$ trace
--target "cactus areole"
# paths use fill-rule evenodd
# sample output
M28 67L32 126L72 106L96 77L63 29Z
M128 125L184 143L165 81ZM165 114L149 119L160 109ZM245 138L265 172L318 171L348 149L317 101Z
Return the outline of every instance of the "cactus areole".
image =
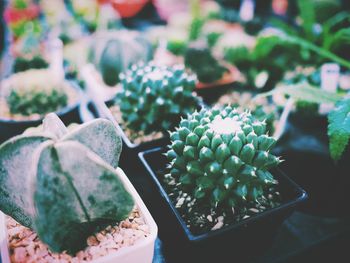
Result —
M222 207L232 207L241 206L247 203L257 202L267 194L270 187L278 183L269 171L280 163L280 159L271 154L270 150L275 144L275 139L266 135L266 123L255 119L249 112L240 113L234 108L228 106L223 109L202 110L194 113L181 121L179 127L171 135L171 144L166 156L170 162L170 173L165 176L175 181L175 185L191 200L193 205L200 203L210 204L211 208Z
M115 170L117 166L121 150L121 140L113 124L109 121L102 119L97 119L81 125L77 128L69 132L59 118L54 114L50 114L44 119L43 131L35 134L17 136L0 145L0 210L12 217L21 224L36 231L41 241L47 244L53 253L65 251L72 254L86 247L86 238L108 224L114 224L126 218L134 206L134 200L124 187Z

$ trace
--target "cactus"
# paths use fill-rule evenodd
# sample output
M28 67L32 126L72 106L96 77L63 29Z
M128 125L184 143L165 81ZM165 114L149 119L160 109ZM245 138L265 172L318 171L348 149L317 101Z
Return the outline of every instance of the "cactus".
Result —
M4 85L6 90L6 101L11 114L19 114L25 116L29 116L33 114L38 114L43 115L60 109L68 105L68 97L66 84L62 81L57 81L51 73L47 70L42 70L32 69L12 75L10 78L4 81Z
M234 207L239 204L256 201L267 193L267 189L277 182L268 170L280 164L280 159L269 153L276 141L272 138L265 134L265 123L257 120L248 112L240 113L230 106L221 109L203 110L194 113L181 121L177 130L171 134L171 146L166 155L170 163L170 173L165 177L174 179L177 186L192 198L198 202L210 203L213 208L219 206Z
M45 59L40 56L37 55L30 59L27 59L23 57L17 57L14 62L13 68L13 72L15 73L25 71L31 69L35 69L48 68L48 63Z
M97 119L69 131L54 113L45 116L42 133L19 135L0 145L0 210L12 217L21 224L36 231L40 239L49 246L53 252L61 252L65 250L72 254L87 246L86 238L107 224L114 224L126 218L134 205L134 201L121 182L114 169L118 166L118 162L121 150L121 140L115 128L111 122L103 119Z
M201 41L197 41L190 44L187 49L185 53L185 65L189 68L196 74L199 81L205 83L212 83L222 78L227 69L220 64L216 58L212 55L211 51L205 42Z
M123 91L116 96L122 113L122 117L128 128L136 132L144 132L144 134L149 134L153 132L165 132L170 129L174 128L176 124L180 121L180 117L184 116L197 108L200 102L193 92L194 91L196 79L194 75L190 75L185 72L183 65L176 65L171 67L161 66L157 66L152 63L146 64L141 63L132 66L130 70L120 75Z
M254 94L250 92L243 92L231 91L221 96L215 104L215 106L222 107L229 105L236 108L238 112L244 112L245 110L249 110L256 120L265 121L266 125L266 131L270 136L275 132L275 128L276 122L279 117L279 110L277 106L269 101L268 99L264 97L254 98Z
M153 54L152 45L141 34L135 31L121 30L116 31L100 32L96 34L95 39L91 48L89 57L91 62L95 64L99 70L105 83L110 86L116 85L119 81L118 75L128 69L131 65L140 61L146 62L150 60Z

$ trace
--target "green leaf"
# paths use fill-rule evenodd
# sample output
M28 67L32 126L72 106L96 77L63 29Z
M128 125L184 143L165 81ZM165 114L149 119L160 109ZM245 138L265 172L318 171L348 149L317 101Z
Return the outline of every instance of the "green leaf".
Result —
M348 12L344 11L338 13L330 18L325 22L323 24L323 32L322 30L323 40L322 47L326 49L330 49L333 50L334 46L341 45L345 44L346 43L342 43L342 39L347 39L349 38L345 35L348 35L349 29L347 28L341 28L341 29L337 31L337 28L341 27L342 23L346 23L350 21L350 16Z
M293 44L297 44L298 45L306 50L310 50L317 54L318 55L324 58L326 58L343 66L350 69L350 62L347 60L340 57L326 49L318 46L309 41L297 36L286 35L282 37L283 39Z
M337 103L335 109L329 113L328 118L329 125L328 126L328 134L330 142L330 153L332 158L336 161L340 159L349 142L350 136L350 98L345 98Z
M298 2L299 13L302 20L302 27L306 36L309 40L313 40L314 38L313 28L316 22L316 17L314 4L312 1L298 0L297 4Z
M260 96L265 97L270 96L276 94L283 94L288 96L292 98L296 101L306 101L312 103L319 103L317 104L325 103L335 103L340 100L342 96L338 94L325 91L318 88L313 87L307 83L303 83L296 85L290 85L277 88L269 92L258 95L256 98L259 98Z

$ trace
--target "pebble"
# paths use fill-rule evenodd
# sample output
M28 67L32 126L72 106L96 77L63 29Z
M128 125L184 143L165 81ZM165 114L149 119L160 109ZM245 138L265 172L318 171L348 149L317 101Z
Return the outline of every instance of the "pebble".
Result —
M185 200L184 198L180 198L177 202L175 206L176 208L180 208L183 204Z
M11 253L11 262L16 263L38 263L42 262L59 263L84 263L102 257L123 247L131 246L137 242L147 237L150 233L150 228L146 224L144 219L135 207L129 217L118 225L114 226L109 226L105 229L94 236L90 236L87 240L88 247L84 250L79 252L73 257L65 253L57 254L51 253L46 245L39 240L36 234L29 229L18 224L14 219L7 217L7 225L9 237L9 246Z
M222 228L224 224L224 218L223 216L219 216L217 219L218 221L212 228L211 230L216 230Z
M14 249L14 254L13 258L15 262L26 262L27 254L27 252L25 248L23 247L19 247Z
M248 210L254 213L259 213L259 210L255 208L251 208Z

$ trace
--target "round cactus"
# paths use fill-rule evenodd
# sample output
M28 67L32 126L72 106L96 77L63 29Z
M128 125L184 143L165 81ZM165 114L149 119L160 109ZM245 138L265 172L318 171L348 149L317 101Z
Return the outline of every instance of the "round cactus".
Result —
M184 55L186 67L190 68L194 72L195 72L199 81L205 83L212 83L221 79L228 70L214 57L211 50L204 41L197 41L189 45L186 50Z
M268 170L278 165L281 160L268 152L275 144L275 139L265 134L266 124L257 120L248 112L240 113L234 108L228 106L223 109L203 110L194 113L181 121L179 126L175 132L171 133L171 145L166 157L170 162L170 173L166 176L173 178L182 191L188 194L194 199L198 201L210 202L213 207L229 205L233 207L239 203L257 200L264 195L269 187L277 182Z
M116 31L100 32L96 34L93 44L90 51L90 60L96 65L100 72L105 83L110 86L116 85L119 81L118 75L128 69L131 65L140 61L146 62L151 59L153 51L150 43L140 34L135 31L118 30L120 31Z
M197 108L200 102L193 92L195 87L196 77L186 73L183 65L176 65L172 67L161 66L157 66L152 63L146 64L140 63L132 66L130 70L120 75L121 82L123 86L123 90L117 97L124 122L128 128L136 132L144 132L144 134L149 134L153 132L164 132L175 127L181 116L185 116Z

